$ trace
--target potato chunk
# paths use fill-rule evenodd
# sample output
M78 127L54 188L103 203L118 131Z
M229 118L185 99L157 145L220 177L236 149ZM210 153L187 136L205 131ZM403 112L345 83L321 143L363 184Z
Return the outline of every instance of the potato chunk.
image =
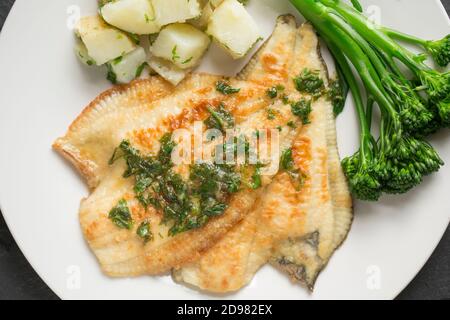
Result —
M95 65L96 63L89 55L86 47L82 41L80 40L82 39L78 39L76 42L75 47L75 52L80 61L84 64L90 66Z
M198 0L152 0L153 5L155 12L156 17L156 21L162 26L173 23L180 22L186 22L187 20L199 17L201 14L201 9Z
M194 26L202 30L205 30L209 22L209 20L213 12L213 7L208 1L204 7L203 7L201 16L195 19L190 20L189 22Z
M156 20L151 0L119 0L117 1L110 2L101 7L100 12L104 20L110 24L120 29L130 33L142 35L155 33L159 31L161 27L159 25Z
M207 33L213 37L233 58L238 59L244 57L261 38L256 23L242 4L236 0L225 0L215 9L210 18L207 30Z
M188 69L197 65L204 54L207 50L210 44L210 38L203 32L188 24L173 24L164 28L160 33L154 42L151 48L152 54L156 56L170 61L178 67L182 69Z
M178 85L186 76L191 70L182 69L178 67L170 61L153 56L149 59L148 63L151 69L173 85Z
M97 65L102 65L109 61L119 57L134 50L136 47L135 43L124 33L114 28L109 26L98 16L82 17L76 27L75 33L80 37L87 49L88 55L94 60Z
M145 66L144 63L146 63L147 57L145 50L141 47L140 47L120 58L114 60L108 63L109 76L113 82L122 83L122 84L130 82L139 76Z

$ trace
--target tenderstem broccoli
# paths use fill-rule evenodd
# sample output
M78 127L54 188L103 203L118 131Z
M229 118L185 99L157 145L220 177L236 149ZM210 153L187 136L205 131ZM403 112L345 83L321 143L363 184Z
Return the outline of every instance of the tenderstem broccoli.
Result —
M438 41L425 41L371 23L362 12L362 8L357 0L351 0L353 7L339 0L290 0L306 19L310 21L327 44L335 59L351 91L360 126L360 148L353 156L344 159L342 165L352 191L357 198L364 200L378 200L383 193L395 194L404 193L420 184L424 177L439 170L443 163L436 151L425 139L429 134L450 125L450 73L435 71L425 64L423 56L412 53L398 43L394 39L406 40L419 45L441 65L448 63L449 52L448 37ZM380 111L379 135L376 140L371 131L372 109L376 104ZM362 91L352 70L352 65L363 84ZM398 64L405 66L410 71L407 75ZM363 100L363 96L369 97L365 106Z
M406 34L389 28L383 27L381 30L386 34L393 39L397 39L405 42L419 46L427 52L440 67L445 67L449 64L450 60L450 35L448 35L443 38L439 40L427 40L421 39L412 35Z

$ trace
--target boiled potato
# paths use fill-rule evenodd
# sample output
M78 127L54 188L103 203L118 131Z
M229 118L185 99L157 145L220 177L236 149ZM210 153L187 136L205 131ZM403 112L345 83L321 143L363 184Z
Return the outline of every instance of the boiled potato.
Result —
M182 69L188 69L194 67L199 63L201 58L207 50L210 44L210 38L203 32L188 24L173 24L164 28L160 33L152 45L150 50L153 55L170 61L178 67Z
M164 59L153 56L149 59L148 63L151 69L173 85L178 85L186 76L191 70L181 69L171 62Z
M147 59L146 51L141 47L139 47L131 52L119 58L109 62L108 65L109 76L113 82L122 83L128 83L139 76L140 76Z
M81 39L78 39L75 45L75 52L77 56L80 60L83 63L89 66L95 65L97 63L89 56L88 51Z
M160 27L156 20L151 0L120 0L107 3L102 7L100 8L100 12L104 20L108 23L122 30L130 33L142 35L155 33L159 31Z
M203 7L201 16L199 18L191 20L190 23L194 26L198 28L203 30L206 29L207 26L209 22L209 20L213 12L213 8L211 4L209 2Z
M226 51L230 53L233 58L238 59L244 57L261 38L259 32L257 25L245 8L238 0L225 0L215 9L210 18L207 30L207 33L213 37Z
M88 55L94 60L97 65L102 65L109 61L121 56L134 50L136 47L135 43L124 33L114 28L109 26L98 16L82 17L76 27L75 32L80 37L87 49Z
M154 11L155 9L156 21L162 26L167 25L173 23L182 22L199 17L201 14L201 9L198 0L152 0Z

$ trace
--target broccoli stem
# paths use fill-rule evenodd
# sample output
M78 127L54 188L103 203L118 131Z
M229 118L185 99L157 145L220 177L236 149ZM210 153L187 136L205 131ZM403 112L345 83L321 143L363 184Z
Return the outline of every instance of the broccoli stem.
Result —
M360 147L358 152L354 155L343 160L343 169L349 179L349 184L352 191L359 199L374 201L378 200L381 195L381 184L375 174L375 162L377 146L375 141L370 131L371 118L372 114L371 109L373 106L372 98L368 98L367 111L371 112L367 115L358 83L346 57L335 43L325 36L324 39L329 49L333 55L343 77L349 89L352 94L359 121L360 131Z
M445 67L449 64L450 60L450 35L448 35L442 39L438 40L425 40L412 35L406 34L399 31L384 27L379 28L391 38L406 42L420 47L425 50L428 54L432 56L433 60L441 67Z
M341 21L339 27L344 28L342 21L345 22L345 28L350 29L375 47L386 56L391 58L396 58L412 71L416 78L420 81L421 85L415 88L415 90L424 90L435 104L441 106L448 98L450 91L450 73L440 73L427 66L424 61L401 46L392 39L378 26L372 23L360 12L338 0L317 0L317 6L321 5L327 7L329 11L322 9L322 20L330 20L336 22ZM442 60L450 59L450 38L449 36L438 42L438 47L441 48L438 53ZM450 119L449 109L445 108L443 119ZM339 17L343 19L331 18L328 16ZM379 104L378 96L373 95ZM376 60L372 60L377 68Z
M360 2L358 1L360 0L351 0L351 2L354 8L360 12L362 13L363 12L363 8Z
M370 96L367 98L366 109L366 120L370 130L371 130L372 124L373 109L375 101L372 96Z
M384 32L387 35L392 38L406 42L411 44L418 45L425 47L427 43L427 41L425 40L412 35L407 34L393 29L385 27L380 27L380 30Z
M398 59L414 72L417 73L421 70L430 70L430 68L424 64L417 61L412 53L400 46L385 33L384 33L380 27L370 21L358 11L342 2L343 1L327 0L320 0L331 8L335 9L337 13L346 19L358 33L362 34L369 41L375 46L389 55Z
M346 58L338 48L335 44L325 37L324 39L327 45L340 67L343 76L349 87L349 89L353 96L354 101L358 116L359 123L361 131L361 140L371 135L366 116L362 97L359 88L358 84L354 76L350 66Z

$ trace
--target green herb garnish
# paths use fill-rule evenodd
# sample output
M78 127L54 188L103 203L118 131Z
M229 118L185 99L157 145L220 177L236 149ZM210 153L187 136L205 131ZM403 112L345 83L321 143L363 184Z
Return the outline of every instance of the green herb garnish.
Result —
M153 240L153 235L151 231L150 224L148 221L145 221L141 223L136 232L138 236L144 240L144 243L146 243L152 240Z
M232 87L227 83L223 81L218 81L216 84L216 89L219 93L220 92L225 95L229 95L234 94L240 92L241 89L239 88L234 88Z
M180 57L177 52L177 45L175 45L172 50L172 58L171 58L174 63L175 61L180 59Z
M306 177L300 170L295 168L295 162L294 164L292 149L286 149L282 154L280 160L280 168L288 173L296 189L296 190L300 190L304 184Z
M320 96L324 92L325 88L324 81L320 77L318 71L312 71L308 69L304 69L302 73L298 77L294 78L294 83L297 90L302 93L306 93L310 94L315 97Z
M109 62L107 65L107 74L106 78L113 84L117 84L117 75L114 71L111 64Z
M123 199L119 201L119 202L109 213L109 219L118 227L124 229L131 229L133 225L133 222L130 211L128 207L127 202L127 201Z
M169 235L173 236L179 233L204 226L211 217L220 215L226 210L229 197L240 190L241 184L241 176L237 171L236 167L231 165L221 165L209 163L198 163L191 166L190 171L189 181L185 181L181 176L173 171L173 164L171 160L171 155L176 145L173 141L171 134L167 134L160 140L161 146L157 156L143 156L139 150L132 147L129 141L123 141L115 151L110 160L110 164L122 159L126 162L127 168L122 176L126 178L134 177L135 181L134 191L137 199L146 209L149 205L163 213L163 223L170 225ZM112 212L111 217L115 217L118 224L131 228L131 223L127 220L130 215L125 202L121 202ZM143 223L136 232L145 240L149 235L149 225ZM252 176L252 188L258 188L260 184L259 167ZM249 149L245 144L246 155ZM223 148L227 149L228 145L223 144ZM232 147L237 149L236 144ZM220 121L214 123L224 123Z
M267 92L266 92L269 97L269 98L273 99L277 98L279 93L285 89L284 86L280 85L278 85L273 87L272 87L267 90Z
M231 113L226 109L222 102L216 110L211 107L207 108L211 115L208 119L205 120L205 125L210 129L217 129L223 132L234 127L235 125L235 120Z
M309 116L312 110L311 104L311 100L308 100L302 99L292 104L291 105L291 110L293 114L301 119L303 124L308 124L310 123Z

